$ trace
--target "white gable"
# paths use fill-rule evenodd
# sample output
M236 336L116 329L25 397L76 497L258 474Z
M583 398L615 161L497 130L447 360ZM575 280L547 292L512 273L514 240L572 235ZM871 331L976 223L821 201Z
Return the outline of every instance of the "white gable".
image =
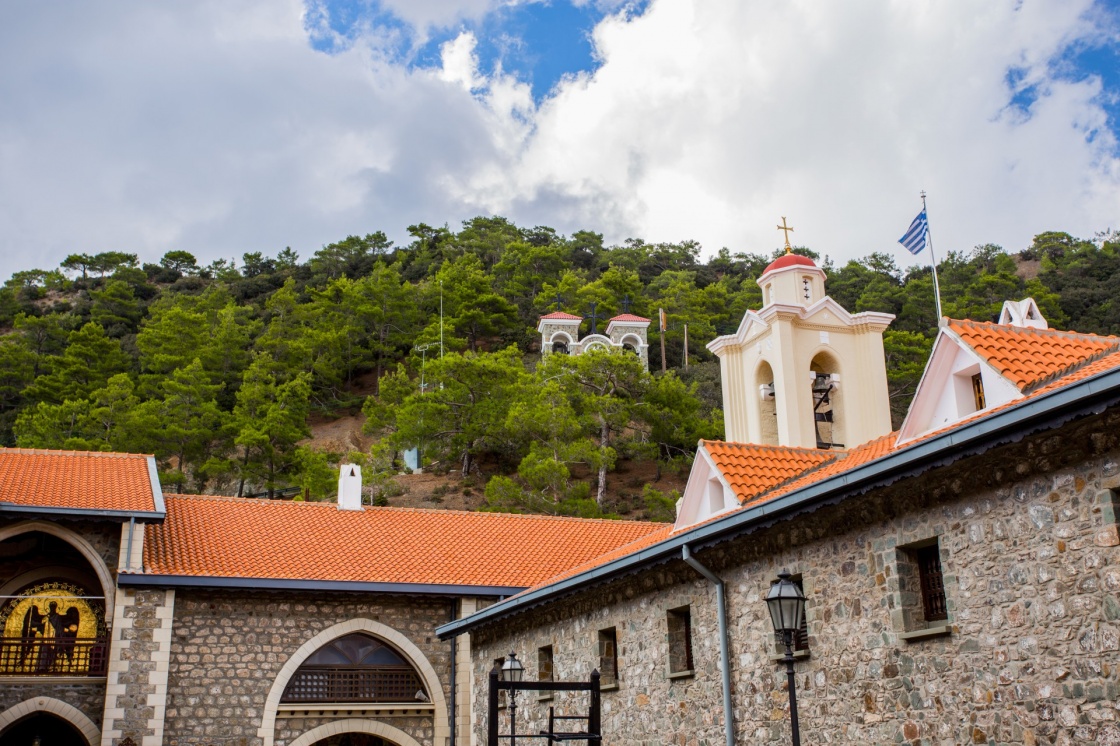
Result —
M900 445L929 432L947 427L980 411L985 411L1023 397L1021 392L949 329L943 327L939 331L929 360L897 439Z
M712 460L710 455L701 442L698 448L697 453L680 505L674 526L675 530L697 524L719 514L738 508L739 502L730 486Z

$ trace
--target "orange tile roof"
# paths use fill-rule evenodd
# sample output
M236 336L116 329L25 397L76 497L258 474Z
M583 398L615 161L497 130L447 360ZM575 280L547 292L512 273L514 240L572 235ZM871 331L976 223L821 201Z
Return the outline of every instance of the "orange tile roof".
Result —
M581 320L582 322L583 317L559 311L557 311L541 316L539 320Z
M725 442L721 441L700 441L742 503L763 492L791 480L836 458L836 452L813 449Z
M161 510L162 494L154 494L148 456L135 454L0 448L0 511L7 505L25 509L137 512L155 512Z
M143 561L148 572L161 575L484 586L527 587L648 534L664 529L664 524L642 522L398 508L366 508L361 511L342 511L333 503L313 503L202 496L167 496L167 516L162 525L147 525Z
M983 322L950 320L948 327L1023 392L1069 372L1078 366L1109 352L1120 348L1120 338L1054 330L1042 330Z
M628 313L624 313L608 319L611 322L650 322L651 319Z

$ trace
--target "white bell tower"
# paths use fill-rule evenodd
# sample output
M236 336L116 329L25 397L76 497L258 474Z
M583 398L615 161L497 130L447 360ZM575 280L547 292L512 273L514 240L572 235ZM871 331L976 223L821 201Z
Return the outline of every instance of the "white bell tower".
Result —
M850 448L892 432L882 334L894 317L890 314L867 312L852 315L824 293L825 273L809 258L788 252L769 265L757 280L763 292L763 308L747 312L736 333L715 339L707 346L721 361L726 439L730 441L821 449Z

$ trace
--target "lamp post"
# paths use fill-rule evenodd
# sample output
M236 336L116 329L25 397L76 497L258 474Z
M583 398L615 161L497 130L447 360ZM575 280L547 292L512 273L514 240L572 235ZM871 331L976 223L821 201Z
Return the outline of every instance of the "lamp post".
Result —
M501 673L503 681L512 682L520 682L524 674L524 667L517 658L515 652L511 651L502 666ZM515 746L516 740L516 722L515 718L516 706L516 690L511 688L509 705L510 717L510 742L511 746Z
M781 637L785 647L785 655L782 661L786 664L790 702L791 724L793 746L800 746L798 719L796 702L793 645L793 635L801 626L804 613L805 597L800 588L790 580L790 573L784 571L778 575L779 580L771 586L766 601L774 630Z

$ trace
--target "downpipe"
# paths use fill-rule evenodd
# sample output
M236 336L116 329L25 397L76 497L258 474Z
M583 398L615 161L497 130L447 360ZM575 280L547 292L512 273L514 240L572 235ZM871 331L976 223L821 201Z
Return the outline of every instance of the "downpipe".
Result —
M725 583L694 557L688 545L682 545L682 559L701 575L713 584L716 590L722 674L722 687L726 746L735 746L731 688L729 648L729 639L727 623Z

